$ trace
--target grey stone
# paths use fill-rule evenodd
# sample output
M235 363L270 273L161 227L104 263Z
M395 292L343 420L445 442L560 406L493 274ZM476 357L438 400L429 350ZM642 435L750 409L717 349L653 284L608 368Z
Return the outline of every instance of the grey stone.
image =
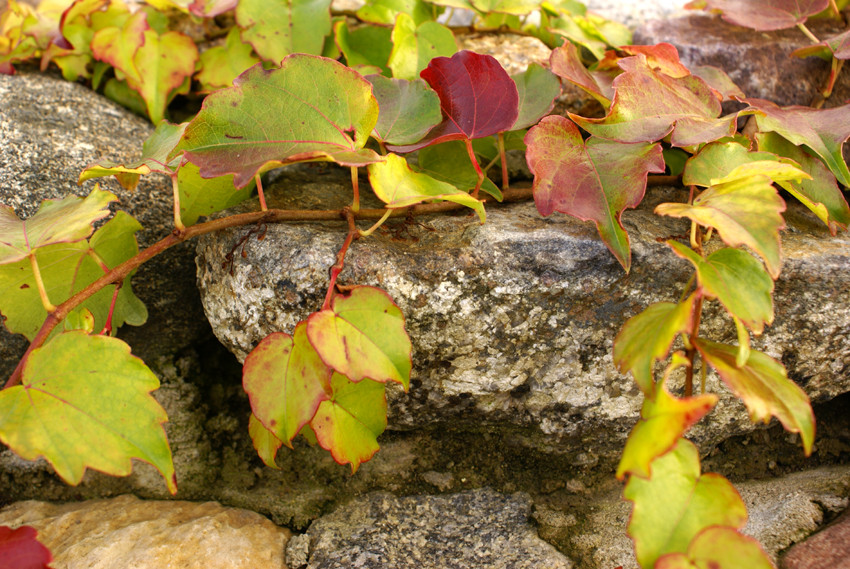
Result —
M359 240L350 249L339 285L374 285L387 291L403 311L414 348L411 393L389 388L389 429L407 429L450 424L459 429L495 425L511 431L510 436L538 449L569 454L576 465L590 466L615 460L637 416L642 398L631 379L615 371L611 354L613 340L626 319L656 301L677 299L690 269L656 239L687 233L687 224L651 213L661 201L683 201L681 190L653 187L639 210L625 212L624 222L631 235L633 257L631 274L626 275L599 239L593 226L562 215L542 219L530 202L489 208L486 225L463 212L388 224L386 233ZM241 360L264 336L275 331L291 331L296 323L320 308L327 284L327 272L345 235L340 223L269 225L262 240L246 238L247 227L206 236L198 242L198 280L205 308L216 335ZM846 233L833 237L811 216L792 205L783 242L784 268L776 289L776 322L753 344L786 364L791 378L805 388L814 401L823 401L850 390L850 352L846 341L850 324L850 241ZM274 205L287 208L314 206L324 196L328 208L339 207L350 191L332 169L308 184L283 174L270 191ZM692 432L705 451L725 438L753 428L741 404L710 374L707 387L723 396L716 410ZM703 318L702 336L735 343L734 327L716 307ZM223 261L236 248L231 262Z
M82 170L92 162L106 158L120 163L133 161L140 156L143 142L154 130L148 122L80 84L70 83L51 73L37 73L21 70L14 76L0 76L0 203L10 206L22 217L33 215L43 199L63 197L70 194L87 195L94 185L94 180L78 187L77 180ZM192 272L192 245L184 244L164 253L140 268L132 282L135 292L148 306L148 323L138 328L126 326L121 335L132 345L135 354L147 360L170 356L208 336L209 329L200 306ZM119 196L118 206L138 219L144 228L136 234L141 249L150 245L172 231L171 185L163 176L145 176L135 191L126 191L112 179L102 179L99 184ZM0 332L0 376L8 377L27 344L21 336L13 337L3 328Z
M748 97L767 99L781 105L810 105L826 82L830 69L830 64L816 57L800 59L790 55L795 49L810 45L810 41L797 28L768 32L759 32L730 24L717 17L702 13L694 13L682 17L649 21L638 27L634 35L634 43L651 45L662 42L672 43L678 49L681 61L687 66L711 65L723 69ZM824 106L829 107L843 104L850 94L850 80L846 74L841 74L833 94ZM841 27L827 21L815 21L807 23L818 37L825 38L843 31Z
M414 567L421 569L523 569L527 568L570 569L572 562L539 538L529 521L531 503L527 496L520 494L506 496L487 489L481 489L440 496L415 496L397 497L383 493L372 493L357 499L316 521L306 533L310 537L308 569L406 569ZM287 561L297 568L288 556Z

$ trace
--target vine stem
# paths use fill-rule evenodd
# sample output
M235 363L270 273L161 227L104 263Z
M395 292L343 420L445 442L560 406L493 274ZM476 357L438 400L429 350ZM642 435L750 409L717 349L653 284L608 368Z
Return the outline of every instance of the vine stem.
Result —
M348 224L348 232L345 240L337 255L336 263L329 270L330 276L328 290L324 302L322 306L322 310L330 310L331 302L335 294L336 282L339 275L344 268L344 262L346 254L352 242L360 237L360 233L356 226L355 221L354 212L349 208L345 208L343 212Z
M111 334L112 328L112 323L114 312L119 294L124 281L120 281L122 282L117 283L113 292L112 298L109 310L105 324L103 328L100 332L100 335L106 335Z
M695 306L692 323L692 332L690 335L690 342L691 346L686 350L686 357L690 363L686 370L684 397L691 397L693 394L693 383L694 367L697 349L694 342L698 337L703 301L702 294L697 298ZM701 383L704 391L704 379Z
M502 189L504 190L509 187L509 183L507 162L504 137L504 133L499 132L497 136L499 155L501 160L502 178Z
M809 39L814 43L819 45L820 41L802 22L796 25L800 31Z

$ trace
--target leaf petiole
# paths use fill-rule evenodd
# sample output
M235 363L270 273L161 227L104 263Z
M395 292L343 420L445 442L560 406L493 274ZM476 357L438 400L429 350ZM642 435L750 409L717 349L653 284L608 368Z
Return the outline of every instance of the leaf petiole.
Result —
M268 209L265 198L261 180L259 173L254 176L261 208L262 212L268 211Z
M373 225L368 229L364 231L360 229L359 233L360 237L366 237L370 235L382 225L390 216L392 212L392 209L387 209L385 214Z
M351 179L353 191L353 196L351 208L352 213L357 214L360 210L359 182L358 169L355 165L350 168L351 174Z
M502 171L502 189L505 190L509 187L509 183L505 144L503 131L497 134L497 139Z
M804 23L798 23L797 26L800 31L810 39L813 43L817 44L821 43L819 39L806 27Z
M110 335L112 331L112 321L114 312L121 287L122 287L124 281L121 281L115 285L111 302L106 321L103 328L99 333L101 335Z
M481 169L479 164L476 158L471 139L468 138L464 139L470 160L478 176L478 181L473 191L472 196L477 199L481 187L485 176Z
M174 212L173 213L175 229L180 232L184 232L186 228L182 221L180 210L180 203L178 179L177 172L170 175L172 183L173 201Z
M56 311L56 306L51 303L48 296L40 271L37 259L36 258L35 251L30 251L29 256L30 261L33 273L40 297L42 303L45 309L48 313L52 313Z

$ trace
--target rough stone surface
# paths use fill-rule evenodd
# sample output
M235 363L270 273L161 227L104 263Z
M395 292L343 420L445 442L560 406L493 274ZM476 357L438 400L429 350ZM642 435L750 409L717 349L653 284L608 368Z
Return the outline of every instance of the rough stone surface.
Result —
M529 522L531 503L527 496L520 494L506 496L486 489L441 496L417 496L397 497L384 493L373 493L357 499L315 522L308 530L309 544L305 563L304 540L293 541L287 552L287 559L293 569L300 567L311 569L469 569L485 567L489 569L571 569L572 562L540 539ZM303 565L294 565L296 559Z
M80 84L66 82L55 74L21 71L12 76L0 74L0 203L10 206L22 217L33 215L43 199L64 197L69 194L87 195L96 182L90 180L81 187L77 185L79 174L90 163L105 157L117 162L136 160L141 153L142 144L154 129L148 122ZM147 360L172 355L205 337L209 329L203 317L192 273L192 248L187 244L172 249L140 268L132 282L135 292L146 303L149 313L148 323L140 328L126 326L121 335L133 346L135 353ZM112 178L101 180L101 186L115 193L119 199L118 206L137 218L144 227L137 235L140 247L148 246L172 231L171 185L162 175L143 178L135 192L124 191ZM0 376L8 377L26 345L23 337L10 335L4 328L0 333Z
M633 248L632 272L627 276L598 238L594 227L564 216L540 217L530 202L490 208L486 225L466 213L390 223L384 234L360 240L349 250L340 285L373 285L385 289L401 308L413 343L413 370L410 394L390 389L390 429L409 429L449 423L458 428L492 425L527 429L527 441L535 447L571 454L576 464L592 466L602 458L615 459L638 413L642 398L629 377L616 373L611 357L612 341L625 320L652 302L677 299L690 268L655 240L687 232L687 224L651 214L657 202L684 200L680 191L654 187L639 210L623 215ZM273 331L288 331L322 305L328 272L345 234L339 224L269 225L263 240L247 238L245 228L204 237L198 244L198 280L207 314L219 339L242 360L258 341ZM776 292L776 321L754 344L787 364L790 376L817 402L850 390L850 352L846 341L850 324L850 238L845 234L833 238L809 215L792 206L783 244L786 261ZM332 209L350 192L332 169L304 181L283 176L271 188L273 204L282 207L313 207L322 200ZM752 428L743 407L711 376L708 387L725 396L713 414L693 432L706 450L726 437ZM704 319L702 330L705 337L734 342L734 327L715 310ZM236 246L231 262L223 261Z
M748 97L767 99L781 105L810 105L826 81L831 66L816 56L802 59L790 56L791 52L811 42L796 28L771 32L758 32L726 23L721 18L702 13L695 13L681 17L647 22L637 28L634 35L634 44L670 43L677 47L682 62L687 66L710 65L724 69ZM842 105L850 94L850 76L841 74L832 97L823 106L828 107ZM818 37L825 38L844 31L830 22L811 22L807 24Z
M33 526L38 532L38 539L52 551L54 569L160 569L171 568L192 569L285 569L284 552L290 532L275 525L258 513L223 507L214 502L198 503L175 501L143 501L131 496L121 496L116 498L61 505L33 501L19 502L0 510L0 524L14 528L23 525Z
M847 569L850 565L850 509L831 525L790 550L782 559L781 569Z

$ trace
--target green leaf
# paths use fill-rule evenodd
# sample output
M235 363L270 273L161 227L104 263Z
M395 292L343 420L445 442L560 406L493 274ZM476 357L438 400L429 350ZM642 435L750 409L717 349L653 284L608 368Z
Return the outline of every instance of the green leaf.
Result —
M535 202L540 213L545 216L557 211L585 220L594 221L602 239L627 272L630 266L630 253L629 240L620 220L624 208L635 208L643 198L648 172L663 172L665 167L660 144L628 144L592 137L585 142L574 124L564 117L553 115L545 118L528 132L525 139L528 149L526 156L530 168L534 175L533 189Z
M359 66L374 66L380 68L383 74L389 75L388 62L392 48L391 37L391 30L386 27L366 25L357 27L353 31L348 29L347 22L341 21L335 24L334 29L336 43L346 60L347 65L353 68Z
M653 569L738 569L744 567L748 569L775 569L773 564L755 539L743 535L731 528L725 527L711 527L705 529L697 535L688 547L687 554L681 553L671 553L659 558Z
M388 209L402 208L432 200L446 200L469 207L476 211L482 223L486 222L486 216L482 202L463 191L448 183L437 180L425 174L412 171L403 157L395 154L388 154L384 162L369 165L368 170L370 183L375 195L385 203Z
M780 107L769 101L750 98L743 101L751 106L741 113L754 115L760 132L772 131L777 133L795 145L807 147L823 160L829 169L844 186L850 186L850 172L843 158L842 149L844 141L850 136L850 105L827 109L816 109L798 106Z
M738 366L736 360L738 353L737 347L720 344L703 339L698 339L695 344L703 358L716 370L724 382L746 405L752 422L764 421L768 422L771 416L775 416L789 432L796 432L800 433L806 456L811 454L815 433L815 418L808 398L801 388L788 379L784 366L761 352L751 351L745 366Z
M347 293L334 296L329 307L311 315L307 322L307 337L326 365L356 382L366 378L380 382L393 381L401 384L407 391L409 384L412 345L404 327L404 318L400 310L385 292L373 287L359 286Z
M139 359L131 355L129 346L117 339L104 336L91 336L81 331L64 332L30 354L24 365L21 384L0 392L0 440L24 459L31 461L43 455L65 482L75 485L81 481L86 467L117 476L129 475L132 469L131 459L136 458L152 464L162 475L170 492L174 494L177 489L171 454L163 427L167 415L150 393L159 387L159 380Z
M245 187L257 173L288 163L308 161L334 161L347 166L362 166L382 160L376 153L363 147L378 118L378 107L369 83L358 74L335 61L316 56L296 54L286 58L280 68L266 71L259 66L251 68L236 79L233 87L215 92L207 97L200 112L187 126L182 140L170 156L184 152L187 159L200 167L201 176L206 179L233 173L236 187Z
M645 396L651 397L655 390L653 378L653 364L666 358L677 335L682 334L690 334L692 330L692 315L696 296L692 295L679 304L662 302L650 305L644 311L628 320L617 336L614 342L613 359L619 370L623 373L630 370L636 382Z
M493 12L517 15L525 15L530 13L539 8L540 0L472 0L472 4L474 8L483 13L489 13Z
M201 92L209 92L231 86L235 78L246 70L261 60L253 53L252 45L241 42L239 28L233 27L228 34L224 45L213 47L200 54L201 71L197 74L196 78L201 84Z
M469 158L465 143L460 141L449 141L424 148L419 151L418 158L418 170L434 179L451 184L458 189L467 192L475 188L478 182L478 175ZM502 200L502 192L489 178L485 178L480 189L492 196L498 201ZM473 142L473 146L482 141L492 140L492 136L482 139L477 139Z
M44 200L34 216L22 221L11 207L0 205L0 265L17 262L28 257L30 253L40 247L60 243L72 243L86 239L92 233L94 222L109 215L108 205L118 199L110 192L95 187L86 198L70 196L60 200Z
M232 174L210 179L203 179L200 175L198 167L190 162L182 166L178 173L178 189L180 200L180 213L183 223L188 226L196 223L199 217L208 216L238 204L250 197L256 184L252 182L243 188L238 189L234 186Z
M785 209L785 203L771 183L771 179L766 175L754 173L749 176L751 164L743 164L735 169L730 175L720 180L700 194L692 204L664 203L656 207L655 212L660 215L689 218L699 224L716 229L724 242L731 247L746 245L756 251L764 260L771 277L778 278L781 267L779 230L785 226L781 214ZM796 168L774 162L763 161L756 163L756 168L764 165L768 168L779 166L791 175Z
M283 443L269 430L256 417L253 413L250 416L248 430L254 447L264 464L274 469L280 469L277 465L275 460L278 452Z
M411 80L417 79L421 71L427 67L430 61L436 57L450 57L458 51L455 38L450 29L436 22L428 21L417 25L414 19L406 14L398 14L391 36L393 47L388 61L388 65L395 78Z
M379 105L380 113L372 134L378 140L386 144L402 145L415 143L423 138L429 130L442 121L439 97L421 78L411 81L400 79L391 79L378 75L370 75L365 78L372 84L374 95Z
M765 324L771 324L774 316L772 298L774 283L759 261L742 249L723 248L713 253L704 259L689 247L671 240L666 242L678 256L691 262L697 271L699 291L708 299L717 298L731 315L738 318L757 335L762 333Z
M836 182L835 176L827 169L823 162L812 156L800 147L794 145L776 133L759 133L755 135L760 149L793 160L804 171L811 176L811 180L804 179L800 182L792 181L780 182L779 185L798 199L829 227L830 232L835 235L838 229L847 229L850 224L850 207Z
M139 116L143 117L147 117L147 107L145 102L142 98L136 91L129 87L126 81L118 80L114 78L109 78L105 84L103 94L109 99L123 106Z
M96 59L111 64L116 70L116 76L118 80L132 79L138 84L142 79L135 65L134 56L145 40L144 34L149 28L146 15L143 11L138 11L124 21L120 28L115 26L108 26L98 31L93 37L91 43L91 49Z
M326 391L329 387L332 370L326 366L308 340L306 332L306 323L302 322L296 326L293 336L280 332L272 334L263 339L245 359L243 371L243 386L249 397L253 415L284 444L291 448L291 441L313 417L321 401L328 398Z
M729 141L725 142L713 142L704 146L699 152L687 161L682 180L683 185L697 185L707 187L712 185L712 181L727 176L739 166L748 163L766 161L780 161L777 155L766 152L752 152L737 142Z
M624 490L625 498L633 502L633 510L628 526L628 534L634 539L636 556L641 567L653 567L656 560L666 553L685 552L695 536L707 526L722 526L737 529L744 527L747 517L746 507L733 486L722 476L710 473L701 476L698 451L694 445L682 438L672 450L652 462L652 478L646 479L636 476L631 476Z
M662 385L651 397L647 396L642 407L641 418L632 431L626 443L616 475L621 481L626 474L647 478L651 478L651 463L657 458L670 450L687 430L709 412L717 402L718 398L713 393L679 399L673 396Z
M706 66L695 66L690 68L691 73L702 79L720 95L723 100L744 99L745 95L738 85L733 82L726 72L717 67L708 65Z
M427 21L433 20L435 16L433 6L421 0L372 0L357 10L357 17L364 21L379 24L391 25L395 23L398 16L402 14L411 17L417 26Z
M138 249L134 235L141 227L135 219L123 212L117 212L115 217L98 230L88 242L62 243L40 247L36 252L36 257L48 296L52 303L59 304L103 275L104 271L95 257L101 260L111 269L138 253ZM15 263L0 266L0 311L6 318L5 325L11 332L24 334L31 341L48 315L41 302L31 264L27 258ZM112 321L114 331L123 324L141 325L147 320L147 311L143 303L133 294L128 278L119 292ZM87 308L95 315L95 329L100 330L104 327L113 295L115 285L108 285L81 304L80 308Z
M518 118L510 130L518 130L527 128L535 124L552 110L555 100L561 93L560 82L555 74L537 63L532 62L523 73L517 74L511 77L516 84L519 96L519 111Z
M571 119L593 135L623 142L649 142L659 140L671 133L671 145L681 147L692 146L733 135L736 128L735 114L720 119L721 107L711 88L701 79L695 76L673 77L650 66L645 55L641 53L634 56L621 59L616 63L625 71L613 81L615 94L607 116L600 119L589 119L570 114Z
M149 117L154 124L158 124L165 116L166 107L170 101L173 93L177 90L194 74L195 64L198 59L198 50L191 38L179 32L170 32L160 35L151 30L145 30L144 35L144 44L138 48L133 60L139 74L139 81L128 76L128 85L139 93L145 101Z
M331 379L332 397L322 402L310 424L321 447L330 451L337 464L351 464L353 474L361 463L369 460L379 448L376 438L386 429L386 409L385 384L367 379L354 382L336 372Z
M252 45L257 53L265 60L278 64L288 55L295 53L320 55L323 50L325 37L331 34L330 0L241 0L236 7L236 22L243 29L242 40Z

